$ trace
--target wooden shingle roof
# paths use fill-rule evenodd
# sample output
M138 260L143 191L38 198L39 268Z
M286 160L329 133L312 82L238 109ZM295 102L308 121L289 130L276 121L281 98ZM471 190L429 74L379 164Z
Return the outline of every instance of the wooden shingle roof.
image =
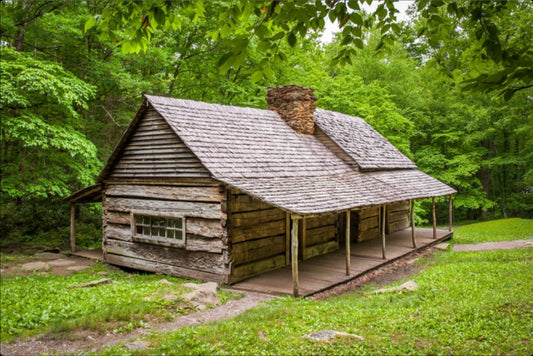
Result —
M288 211L301 214L316 214L403 200L453 194L455 190L418 170L412 162L361 119L320 109L315 112L315 123L324 132L358 164L360 171L338 156L314 135L307 135L296 132L273 111L211 104L186 100L146 95L147 101L169 124L174 131L200 160L214 178ZM381 170L369 172L363 170Z
M378 170L389 169L416 168L415 164L361 118L351 116L336 112L319 109L315 111L315 123L321 129L340 147L353 158L362 170Z

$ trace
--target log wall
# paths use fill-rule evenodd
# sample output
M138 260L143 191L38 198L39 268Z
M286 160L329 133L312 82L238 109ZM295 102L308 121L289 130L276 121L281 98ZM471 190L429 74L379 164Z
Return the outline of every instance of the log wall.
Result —
M409 201L402 201L387 205L387 219L386 232L387 234L402 230L407 228L410 226L409 217Z
M359 211L357 219L351 219L357 221L357 225L356 229L358 242L380 237L380 216L379 207L373 207L369 208L364 208ZM387 204L386 234L388 234L408 228L410 226L409 221L409 201L403 201Z
M371 239L380 237L379 220L379 207L374 207L370 208L362 208L359 212L357 235L357 241L360 242Z
M329 215L322 215L305 219L305 232L302 231L302 235L305 234L305 238L302 241L302 259L307 259L319 255L332 252L338 249L337 226L338 216L330 213Z
M149 108L139 122L134 132L120 153L120 157L112 169L110 179L152 179L157 178L162 179L188 177L193 178L203 178L210 177L209 173L199 160L184 144L165 121L153 108Z
M225 188L217 185L189 186L114 184L110 183L105 186L103 202L103 248L105 261L113 264L150 271L167 273L178 276L227 283L229 272L229 260L227 234L225 227L226 215L224 211ZM133 240L131 229L131 214L132 210L152 215L169 213L183 215L185 219L186 243L184 248L165 246L159 243L144 243Z
M237 191L228 193L228 221L232 266L230 281L232 283L272 270L285 266L286 262L285 256L286 248L286 213L279 209L259 200Z

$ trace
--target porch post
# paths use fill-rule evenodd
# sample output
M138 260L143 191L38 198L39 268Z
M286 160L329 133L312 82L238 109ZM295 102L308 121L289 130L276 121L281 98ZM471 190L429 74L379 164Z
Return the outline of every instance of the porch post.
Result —
M385 239L386 235L386 225L387 221L386 216L387 210L386 205L383 205L381 209L380 208L381 216L381 224L382 232L381 230L382 248L382 258L386 260L386 243Z
M302 231L301 235L302 237L301 241L302 247L301 246L302 254L302 260L305 260L306 258L306 245L307 247L306 238L307 223L305 215L302 219Z
M346 249L345 247L346 253L346 275L350 275L351 263L351 256L350 245L351 241L350 224L350 218L351 213L349 209L346 213Z
M286 264L287 266L291 263L290 258L291 245L290 244L291 234L290 227L291 217L289 212L286 212L286 230L285 228L286 236L286 241L285 239L286 245L286 254L285 256L286 260Z
M298 265L298 220L300 217L291 214L292 225L291 236L291 243L292 249L291 253L292 267L293 289L293 295L298 298L299 294L299 288Z
M432 212L433 230L433 239L435 239L437 238L436 225L436 214L435 201L435 197L432 197Z
M71 252L76 252L76 232L75 221L76 207L75 203L70 203L70 240Z
M412 242L413 248L417 248L416 237L415 230L414 211L414 204L415 200L413 198L411 201L411 232Z
M451 194L449 197L449 226L448 230L451 232L452 231L452 227L453 211L453 197Z

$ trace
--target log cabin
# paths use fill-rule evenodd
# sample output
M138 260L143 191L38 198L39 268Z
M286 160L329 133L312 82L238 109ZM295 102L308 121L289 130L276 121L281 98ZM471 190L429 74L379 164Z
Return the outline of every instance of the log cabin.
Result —
M316 108L316 99L311 88L290 85L267 89L268 110L220 105L144 94L141 106L97 179L97 183L66 198L73 210L76 203L101 201L103 208L103 259L111 264L183 277L230 284L286 266L293 266L294 294L298 294L298 261L333 252L345 243L347 272L350 264L349 247L351 243L382 238L384 259L386 255L385 235L413 226L413 246L417 246L412 215L414 199L450 196L456 193L454 189L420 171L417 166L361 118Z

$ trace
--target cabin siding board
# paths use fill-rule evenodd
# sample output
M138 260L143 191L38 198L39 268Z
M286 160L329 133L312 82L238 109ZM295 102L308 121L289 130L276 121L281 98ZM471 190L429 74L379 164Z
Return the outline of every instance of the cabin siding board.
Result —
M281 267L285 266L286 236L286 213L280 209L272 206L245 194L238 192L229 192L228 199L229 238L231 242L231 250L230 255L233 261L233 269L230 279L232 283Z
M225 229L222 225L222 200L224 195L220 186L202 185L177 186L150 184L130 184L123 182L106 185L103 203L104 220L103 229L104 239L103 243L104 259L109 263L156 272L166 271L170 274L185 277L224 282L228 282L229 262ZM186 240L184 247L177 247L170 241L149 243L133 240L131 212L150 215L160 215L171 214L184 217Z
M137 124L136 130L129 138L122 150L110 173L110 178L139 178L147 180L154 178L210 177L209 172L178 136L174 132L165 120L152 108L148 108ZM165 160L164 164L161 159Z

